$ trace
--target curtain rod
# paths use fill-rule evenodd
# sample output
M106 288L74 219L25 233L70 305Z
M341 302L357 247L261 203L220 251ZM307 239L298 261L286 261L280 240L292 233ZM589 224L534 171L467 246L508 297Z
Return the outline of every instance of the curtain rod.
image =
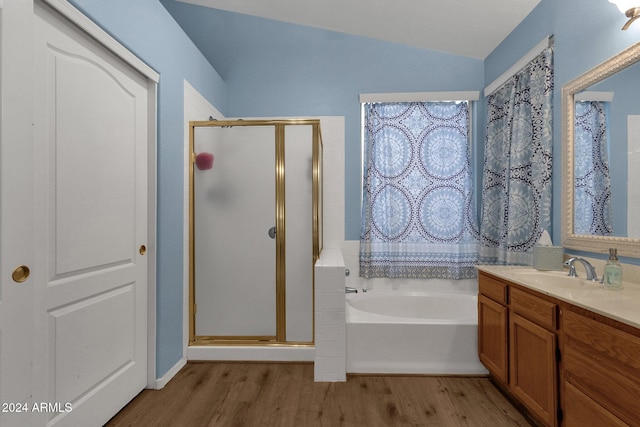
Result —
M484 96L487 97L500 87L514 75L528 64L532 60L542 52L549 47L552 47L554 43L554 39L553 34L549 36L546 36L535 46L529 51L506 71L502 74L484 89Z
M360 94L359 98L361 103L399 102L416 102L439 101L475 101L479 100L479 91L450 91L448 92L418 92L396 93L370 93Z

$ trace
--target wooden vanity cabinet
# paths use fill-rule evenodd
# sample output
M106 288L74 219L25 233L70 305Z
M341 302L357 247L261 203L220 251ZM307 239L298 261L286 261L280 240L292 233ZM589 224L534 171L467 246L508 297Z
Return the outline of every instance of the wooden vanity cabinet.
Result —
M566 421L565 426L640 426L640 332L633 328L581 309L568 306L562 312L563 346L562 350L564 413Z
M479 357L499 386L525 407L532 416L545 425L568 427L610 427L625 426L640 427L640 329L617 321L602 315L480 271L478 305Z
M507 302L507 286L503 283L485 275L480 274L479 279L478 314L478 351L480 360L496 379L504 384L508 384L508 325Z
M478 318L478 333L479 358L495 379L516 399L526 407L533 416L546 425L554 427L558 425L558 376L557 353L557 305L553 302L537 296L516 286L480 272L479 277Z
M479 358L484 365L493 375L497 379L504 383L508 383L508 338L507 307L499 304L483 295L479 295L478 300L479 332L478 340Z
M539 419L549 426L558 426L558 375L557 352L557 305L544 299L515 288L510 288L509 336L510 344L509 348L510 358L510 377L509 386L514 396L522 403Z

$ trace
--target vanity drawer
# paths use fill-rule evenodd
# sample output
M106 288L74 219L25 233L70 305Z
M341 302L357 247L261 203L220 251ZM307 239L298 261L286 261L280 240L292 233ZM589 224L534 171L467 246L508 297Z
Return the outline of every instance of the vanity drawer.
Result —
M507 305L507 285L493 278L482 273L480 273L478 277L479 283L479 292L484 295L493 300L503 305Z
M512 287L510 290L510 305L511 311L546 329L553 331L557 330L557 304Z
M563 331L568 343L578 342L589 347L596 352L602 354L602 356L615 360L634 369L636 374L640 376L640 337L633 335L622 330L578 313L569 309L563 310Z

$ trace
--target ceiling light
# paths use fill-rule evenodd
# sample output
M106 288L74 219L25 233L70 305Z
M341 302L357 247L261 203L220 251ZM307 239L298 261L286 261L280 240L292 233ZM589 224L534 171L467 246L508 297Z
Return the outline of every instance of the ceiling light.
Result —
M640 8L638 5L639 0L608 0L617 6L620 11L630 18L622 28L622 30L626 30L630 26L632 22L639 18L640 18Z

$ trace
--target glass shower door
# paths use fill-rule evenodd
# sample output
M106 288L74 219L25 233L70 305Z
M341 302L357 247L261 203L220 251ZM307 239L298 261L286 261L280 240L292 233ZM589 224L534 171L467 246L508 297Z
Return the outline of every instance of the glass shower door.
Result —
M233 339L274 340L276 335L276 242L273 230L276 224L275 211L275 135L273 126L239 126L235 127L195 127L194 150L196 156L194 168L193 224L194 230L194 290L197 306L195 312L195 335L215 339Z

